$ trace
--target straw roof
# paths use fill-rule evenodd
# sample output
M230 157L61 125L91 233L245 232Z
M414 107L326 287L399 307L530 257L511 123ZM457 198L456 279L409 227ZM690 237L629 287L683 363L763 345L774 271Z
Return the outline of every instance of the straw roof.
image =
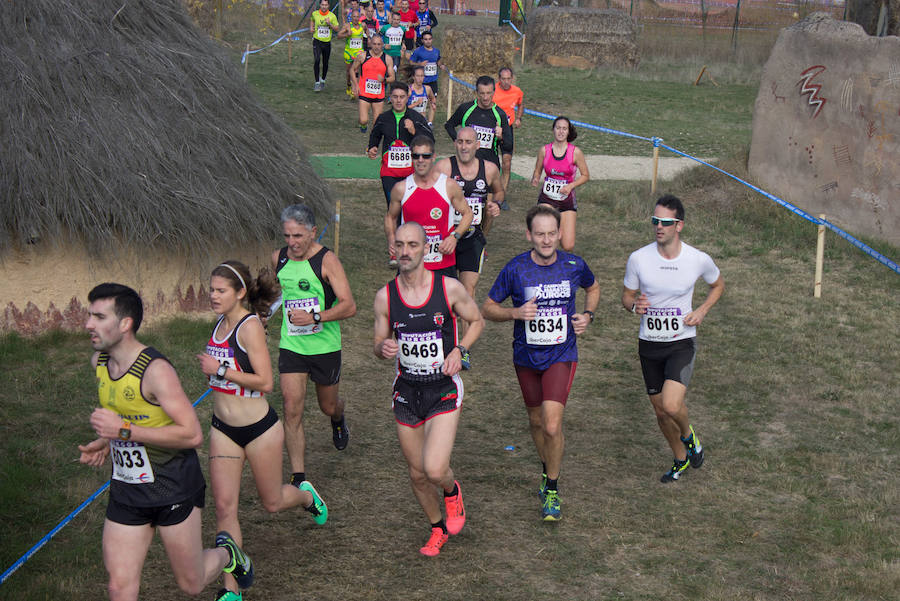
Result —
M323 181L314 173L295 134L258 101L225 51L194 26L180 0L30 0L0 2L0 154L4 168L0 170L0 251L27 242L80 239L95 253L123 243L198 252L222 245L273 239L281 207L294 202L307 202L322 216L331 215L329 194Z

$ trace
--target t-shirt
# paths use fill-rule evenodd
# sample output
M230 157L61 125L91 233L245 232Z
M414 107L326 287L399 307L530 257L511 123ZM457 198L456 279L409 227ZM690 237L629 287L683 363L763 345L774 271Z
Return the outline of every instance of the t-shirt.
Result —
M413 24L418 22L418 18L414 10L411 9L400 13L401 24L404 28L406 38L415 39L416 33Z
M313 22L313 38L323 42L331 42L333 31L329 24L336 28L339 26L337 18L330 10L324 15L318 9L310 15Z
M514 307L518 307L535 297L538 310L536 318L530 321L514 320L513 364L543 371L556 362L578 361L576 338L572 326L571 317L577 313L575 305L577 289L590 287L595 281L594 275L580 256L558 250L556 261L549 265L538 265L531 257L531 250L514 257L504 266L489 292L489 296L495 303L501 303L510 296Z
M516 107L521 105L523 101L523 91L515 85L511 85L509 90L505 90L498 84L495 89L493 98L493 102L506 113L510 123L515 122L515 111Z
M424 46L420 46L413 51L409 62L417 63L426 62L424 66L425 76L424 82L428 83L433 82L438 80L438 62L441 58L440 51L433 46L431 50L427 50Z
M402 41L406 31L406 28L402 26L396 26L386 25L381 27L379 32L384 40L384 52L390 56L396 58L400 57L402 49Z
M692 311L692 300L695 282L700 276L710 285L719 278L720 271L709 255L683 242L679 256L674 259L667 259L658 253L657 243L653 242L632 253L627 261L624 287L633 290L638 290L647 295L650 305L646 313L642 316L639 334L641 340L656 342L669 342L696 336L696 327L683 325L683 317Z

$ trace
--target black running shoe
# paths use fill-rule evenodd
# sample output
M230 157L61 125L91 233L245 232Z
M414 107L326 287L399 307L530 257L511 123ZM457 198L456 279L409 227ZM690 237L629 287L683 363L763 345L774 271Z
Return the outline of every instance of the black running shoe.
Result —
M667 472L663 474L660 480L661 482L666 483L677 481L680 477L681 473L689 467L690 463L690 459L686 458L683 462L675 459L672 468Z
M687 452L687 457L690 461L691 467L696 469L701 467L704 461L704 451L698 436L695 433L691 425L689 426L691 433L687 439L681 438Z
M349 429L346 424L345 417L342 415L341 421L337 422L332 421L331 424L333 432L333 444L337 450L344 450L349 443L350 435Z
M216 536L215 543L216 547L221 547L226 549L229 554L230 560L223 570L224 572L232 575L237 581L239 587L243 589L249 588L253 584L254 578L254 572L252 563L248 555L242 551L229 533L225 531L220 531Z

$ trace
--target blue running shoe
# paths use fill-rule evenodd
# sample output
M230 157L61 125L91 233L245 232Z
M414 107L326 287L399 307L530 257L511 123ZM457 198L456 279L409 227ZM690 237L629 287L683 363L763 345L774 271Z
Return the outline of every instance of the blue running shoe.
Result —
M691 467L696 469L701 467L704 461L704 450L698 437L690 425L690 434L687 439L681 438L687 452L687 458L690 462Z
M558 491L554 490L545 490L542 506L542 519L545 521L557 521L561 519L561 509Z
M677 481L680 477L682 472L686 470L690 465L690 459L686 458L683 462L675 459L672 468L667 472L663 474L660 480L661 482L666 483Z

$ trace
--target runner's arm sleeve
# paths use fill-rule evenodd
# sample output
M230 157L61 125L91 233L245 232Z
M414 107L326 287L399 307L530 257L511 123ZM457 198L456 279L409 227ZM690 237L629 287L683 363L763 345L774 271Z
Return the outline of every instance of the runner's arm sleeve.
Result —
M502 139L499 146L500 146L501 154L512 154L514 146L514 134L505 111L499 110L502 132Z
M433 29L438 26L438 20L434 12L430 9L429 9L430 27Z
M461 104L451 116L445 124L445 128L452 141L455 141L456 137L456 129L462 122L462 116L465 112L466 104Z
M369 139L369 143L366 149L376 147L378 147L380 143L383 136L381 126L381 119L376 119L372 126Z

